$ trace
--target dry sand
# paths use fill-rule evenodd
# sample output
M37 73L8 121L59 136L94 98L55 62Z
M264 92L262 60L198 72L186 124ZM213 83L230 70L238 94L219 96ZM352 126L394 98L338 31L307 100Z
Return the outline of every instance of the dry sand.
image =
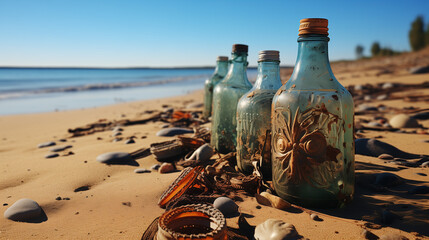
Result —
M2 213L15 202L22 198L29 198L37 201L47 215L47 220L39 223L16 222L0 217L0 239L139 239L151 221L165 211L156 205L161 194L180 173L160 174L156 172L136 174L132 171L137 168L148 168L157 163L153 155L137 160L139 166L123 165L104 165L95 160L99 154L115 151L131 152L169 138L154 136L164 123L154 122L124 127L123 138L135 136L136 143L125 145L124 141L112 142L111 130L80 137L68 138L68 129L78 127L104 119L111 120L130 119L147 116L146 110L161 110L164 104L179 109L192 102L202 102L204 92L198 91L187 95L166 99L126 103L89 109L37 114L5 116L0 117L0 208ZM249 224L256 225L268 218L276 218L294 224L299 234L305 238L314 239L364 239L361 235L364 228L379 236L390 233L400 234L410 239L429 237L429 194L412 195L405 193L412 185L422 185L429 186L429 168L399 166L373 157L356 155L357 173L392 172L405 179L407 184L396 187L383 192L372 192L357 185L354 202L342 209L322 210L318 214L324 221L312 221L308 213L284 211L264 206L260 208L254 197L246 197L243 202L237 202L242 213L247 213ZM390 82L407 83L421 83L429 80L429 74L412 75L407 73L405 64L390 66L393 72L378 74L387 66L382 64L378 68L360 61L353 67L352 63L340 63L333 66L334 72L343 85ZM360 137L375 137L408 152L429 155L429 144L421 140L429 140L428 129L425 133L397 133L385 131L364 131ZM429 101L407 102L397 98L397 100L369 101L369 105L375 106L382 104L400 109L407 107L429 108ZM49 148L37 148L37 144L54 140L59 145L70 145L74 146L61 153L60 157L48 159L43 157L49 153ZM383 209L388 209L399 216L390 224L373 225L367 223L380 224L379 215ZM405 96L415 94L429 96L429 89L415 89L397 94ZM78 192L73 191L80 186L88 186L90 190ZM229 226L236 226L237 218L227 219ZM419 121L425 128L429 127L429 120ZM372 118L368 115L360 115L355 120ZM287 80L289 72L283 71L283 80ZM57 197L70 198L70 200L56 200ZM65 156L61 156L70 151L75 154ZM395 113L389 113L385 117L391 117ZM58 142L64 138L68 142ZM422 172L425 176L415 174Z

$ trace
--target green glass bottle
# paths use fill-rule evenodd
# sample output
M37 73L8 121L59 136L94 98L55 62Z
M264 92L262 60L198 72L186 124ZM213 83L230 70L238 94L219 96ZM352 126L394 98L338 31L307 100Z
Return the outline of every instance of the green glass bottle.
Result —
M213 90L216 85L226 76L228 69L228 57L222 56L218 56L217 59L217 64L214 72L212 76L205 81L204 103L203 118L208 119L212 114L212 104Z
M227 153L235 151L237 134L236 131L236 114L237 104L241 96L251 89L252 85L248 80L246 71L248 63L247 60L248 45L234 44L232 49L231 64L227 76L219 83L215 86L213 93L213 106L212 127L211 144L219 153Z
M354 192L354 141L353 137L354 119L354 106L352 96L335 78L331 69L328 57L328 19L303 19L300 23L298 43L298 54L296 64L291 77L287 83L280 88L273 100L272 111L272 169L274 189L281 198L302 206L327 208L343 206L347 202L351 200Z
M252 160L261 161L261 169L265 179L271 179L271 135L269 134L271 130L271 110L272 100L276 92L282 85L280 77L280 70L279 65L280 63L278 51L259 51L258 72L255 84L251 90L240 98L237 108L237 164L241 172L248 174L252 173L253 169Z

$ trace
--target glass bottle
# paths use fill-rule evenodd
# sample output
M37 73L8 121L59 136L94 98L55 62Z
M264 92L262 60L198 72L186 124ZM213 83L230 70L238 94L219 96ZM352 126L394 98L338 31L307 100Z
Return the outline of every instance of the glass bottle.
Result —
M347 202L351 200L354 192L354 141L353 137L354 119L354 106L351 94L337 81L332 72L328 57L328 19L301 19L299 31L297 61L291 77L287 83L280 88L273 100L272 111L272 169L274 189L280 197L293 203L304 206L325 208L342 206Z
M253 169L252 160L261 161L261 168L264 178L271 179L271 110L272 100L276 92L282 85L280 77L279 58L279 51L259 51L258 72L255 84L251 90L240 98L237 108L237 164L240 170L247 174L252 173Z
M213 90L216 85L226 76L228 69L228 57L224 56L218 56L217 59L217 64L214 72L212 76L205 81L204 103L203 118L208 119L212 114L212 104Z
M213 106L212 127L211 144L219 153L227 153L235 151L237 134L236 133L236 114L237 104L241 96L253 87L252 86L247 77L246 71L248 63L247 60L248 45L234 44L232 49L231 64L227 76L219 83L215 86L213 93Z

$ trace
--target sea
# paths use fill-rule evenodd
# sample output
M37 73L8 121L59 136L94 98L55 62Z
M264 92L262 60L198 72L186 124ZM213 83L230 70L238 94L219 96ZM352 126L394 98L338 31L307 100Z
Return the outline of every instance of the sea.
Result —
M137 68L117 69L87 68L0 68L0 115L22 114L48 112L90 108L124 102L162 98L183 95L199 89L203 89L205 80L213 74L215 68L190 68L168 69ZM247 73L250 81L254 82L258 71L254 68L249 68Z

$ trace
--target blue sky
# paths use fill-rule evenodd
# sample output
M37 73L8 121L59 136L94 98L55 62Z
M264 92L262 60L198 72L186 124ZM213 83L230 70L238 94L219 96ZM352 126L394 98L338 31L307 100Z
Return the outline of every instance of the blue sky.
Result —
M379 41L382 46L390 47L396 50L409 50L408 33L411 23L418 15L422 15L427 24L429 20L429 1L423 0L402 1L396 0L386 1L376 0L348 1L244 1L238 0L196 1L90 0L0 0L0 66L61 66L116 67L150 66L154 67L167 66L192 66L213 65L217 55L230 55L231 47L234 43L249 44L249 65L256 65L258 50L280 50L282 65L294 65L296 56L299 19L311 17L321 17L329 19L330 47L330 60L355 59L355 46L359 44L365 47L365 54L369 54L370 45L375 41Z

